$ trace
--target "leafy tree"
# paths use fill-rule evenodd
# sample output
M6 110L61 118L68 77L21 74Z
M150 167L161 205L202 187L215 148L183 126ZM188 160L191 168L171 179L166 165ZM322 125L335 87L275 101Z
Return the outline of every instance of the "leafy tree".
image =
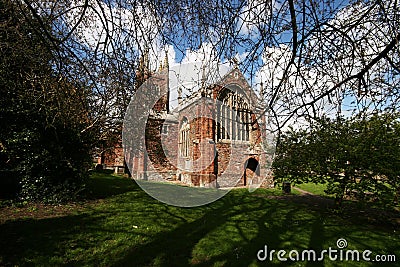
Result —
M294 183L310 182L327 184L327 193L335 195L335 203L337 207L341 206L342 201L345 196L351 196L363 201L370 200L377 200L392 204L397 201L399 194L400 160L400 148L398 116L386 114L382 115L375 115L365 118L339 118L335 120L323 118L318 121L308 130L291 130L281 136L278 146L277 155L273 164L275 176L279 180L288 180Z
M70 81L57 74L52 64L53 57L59 48L46 42L37 30L37 22L24 11L24 7L13 1L0 0L0 47L2 56L0 60L0 88L2 97L0 99L0 166L2 194L11 197L18 196L24 200L34 200L61 201L67 198L73 198L82 189L86 171L90 162L90 148L94 135L94 131L84 131L90 124L85 90L81 89ZM42 22L46 22L48 18L43 18Z
M400 124L398 120L398 114L386 114L381 116L376 115L365 121L357 122L357 128L359 128L360 135L357 148L355 160L358 166L357 172L359 179L359 183L356 183L355 189L360 192L362 197L368 197L362 194L365 191L376 193L371 196L376 197L387 202L391 202L398 203L398 199L400 195L400 128Z

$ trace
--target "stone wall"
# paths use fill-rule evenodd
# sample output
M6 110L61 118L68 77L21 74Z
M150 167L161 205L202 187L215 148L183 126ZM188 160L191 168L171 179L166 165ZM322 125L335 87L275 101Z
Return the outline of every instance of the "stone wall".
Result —
M258 100L240 71L236 69L223 78L220 84L209 87L211 98L199 100L183 107L175 114L175 119L168 119L168 93L164 95L155 105L154 110L162 115L157 118L149 118L146 127L146 146L148 157L142 154L134 156L130 161L134 178L142 179L157 180L161 178L165 180L178 180L188 185L210 187L230 187L236 184L242 186L260 182L265 178L263 185L269 187L273 182L272 177L266 167L266 156L262 150L262 144L265 134L262 129L265 124L264 118L257 121L256 109L254 105ZM215 140L215 120L216 100L225 87L240 88L250 102L252 111L251 118L255 123L251 125L249 141ZM180 144L179 135L180 129L184 120L188 121L190 125L190 132L188 137L190 142L189 154L185 158L180 152L179 148ZM167 90L166 81L159 80L157 87Z

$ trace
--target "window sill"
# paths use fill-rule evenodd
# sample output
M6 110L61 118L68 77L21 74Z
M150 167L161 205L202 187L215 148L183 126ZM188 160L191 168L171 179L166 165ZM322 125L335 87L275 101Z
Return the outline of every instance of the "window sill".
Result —
M231 144L231 143L238 144L250 144L250 141L238 140L222 139L216 142L218 143L222 143Z

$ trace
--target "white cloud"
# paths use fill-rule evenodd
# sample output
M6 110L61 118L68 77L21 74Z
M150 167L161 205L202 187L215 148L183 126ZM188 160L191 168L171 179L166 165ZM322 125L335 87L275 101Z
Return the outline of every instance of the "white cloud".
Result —
M182 64L198 62L204 62L208 64L209 63L218 60L216 51L212 44L210 43L202 43L202 44L198 50L194 51L187 49L184 57L181 62Z
M280 117L280 121L286 120L296 108L302 106L288 123L288 125L299 125L298 118L309 112L313 115L314 111L319 115L335 116L340 108L342 115L350 116L352 111L359 109L361 105L366 106L372 104L374 94L382 97L385 84L381 84L369 89L370 96L357 96L357 89L349 83L314 103L312 108L303 104L312 102L349 76L359 73L394 37L395 33L391 32L388 24L383 24L379 17L379 6L369 11L368 17L364 15L371 6L361 3L341 10L328 24L343 31L332 31L331 26L322 27L322 32L315 36L311 35L306 44L309 53L308 57L317 64L307 65L296 61L296 66L292 66L288 69L287 78L283 83L274 108ZM257 85L262 81L267 92L267 102L271 98L272 92L275 92L290 59L292 52L289 46L282 44L277 47L267 47L264 51L262 58L263 65L256 73L255 81ZM374 66L367 75L366 82L371 84L375 81L384 80L386 76L387 63L383 60ZM353 49L355 54L351 56ZM355 25L354 21L359 21Z
M178 106L178 87L182 92L182 96L184 100L189 97L200 88L203 84L206 85L217 83L231 68L227 62L221 62L217 55L216 51L212 44L208 43L203 43L197 51L187 50L184 57L180 63L175 62L170 71L169 80L170 78L171 102L171 107L174 108Z
M262 56L263 66L256 72L255 79L256 83L258 84L262 82L270 87L275 87L279 82L282 78L284 71L286 68L290 59L292 53L290 49L287 45L282 44L278 47L266 47Z
M273 104L273 108L277 115L277 122L281 128L283 122L293 115L293 109L301 106L305 103L310 102L321 93L322 89L333 84L329 81L326 76L313 70L302 66L299 71L294 64L288 68L288 62L290 61L292 54L290 47L282 43L279 47L272 47L266 48L262 56L263 66L255 73L255 82L259 87L262 81L265 93L264 100L267 104L270 102L280 83L278 96ZM283 130L286 130L290 126L294 128L302 127L307 124L302 116L310 112L315 112L308 107L304 107L297 111L291 119L287 121ZM330 104L325 100L321 99L314 104L315 110L319 115L331 113L334 106ZM285 71L287 70L286 79L281 83ZM300 70L301 76L297 75Z
M267 21L271 14L277 12L281 5L278 1L274 0L269 1L259 0L248 0L246 5L244 6L239 15L236 24L236 28L241 36L242 35L249 36L253 38L259 37L259 27L264 25L263 24Z
M80 24L76 27L74 34L82 44L93 50L97 49L100 52L110 53L118 49L124 49L128 51L137 50L144 50L146 44L150 44L148 48L152 49L154 43L157 39L157 19L151 16L147 7L143 4L137 4L129 9L108 5L101 1L89 0L89 4L85 12L84 18ZM84 9L84 0L73 1L69 10L63 15L66 23L71 30L79 20Z

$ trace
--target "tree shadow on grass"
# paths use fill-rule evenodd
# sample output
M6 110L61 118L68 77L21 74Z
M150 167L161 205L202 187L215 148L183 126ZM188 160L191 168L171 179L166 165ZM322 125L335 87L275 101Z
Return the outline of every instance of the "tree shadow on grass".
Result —
M74 215L52 219L10 221L0 225L1 238L0 243L0 265L54 265L129 266L230 266L273 265L278 266L299 265L299 262L280 262L276 260L261 262L257 260L257 252L267 245L269 250L314 249L318 250L330 246L334 247L339 237L347 237L349 242L374 250L387 244L389 239L393 241L386 249L399 252L393 236L384 237L372 245L365 236L365 227L353 223L330 217L294 203L290 203L277 199L255 197L244 191L232 192L223 198L211 204L196 208L179 208L163 204L153 199L140 190L134 190L129 192L116 194L101 204L89 207L84 212ZM324 262L314 263L301 262L299 266L323 266Z
M109 254L103 253L106 247L110 247L112 253L112 247L104 244L108 242L112 243L115 238L125 238L135 234L131 226L146 218L145 214L140 218L134 218L132 208L136 204L138 209L143 209L147 206L151 206L155 201L139 190L135 190L124 193L114 189L112 197L100 203L88 204L84 211L77 211L77 214L59 217L40 219L27 218L27 219L10 220L0 225L0 266L30 265L49 266L59 265L76 266L84 265L107 266L114 261L112 257L108 258Z
M115 263L116 266L147 266L151 265L164 266L188 266L192 257L193 248L202 238L224 225L231 216L240 215L241 211L235 211L231 209L238 204L236 200L243 204L245 203L243 198L236 199L234 202L232 198L226 198L219 200L217 205L208 205L205 212L195 220L183 224L175 228L157 235L155 239L143 246L130 248L121 260ZM259 209L258 204L252 209Z
M271 249L308 249L309 247L317 249L322 247L324 238L321 231L323 229L322 220L318 220L308 212L275 200L249 198L245 196L233 198L229 196L220 200L220 205L213 207L199 218L191 222L186 223L176 228L158 235L150 242L138 247L133 247L123 253L127 254L119 261L115 262L115 266L211 266L215 265L234 266L247 266L253 264L264 264L257 260L257 252L266 245ZM275 257L275 261L267 263L272 265L285 266L292 264L296 262L277 262ZM346 230L342 229L329 233L335 237L346 234ZM247 233L252 230L254 234L249 237ZM311 266L321 266L321 262ZM285 244L288 240L292 240L289 244Z
M89 199L105 198L120 194L127 193L125 192L140 190L140 188L135 181L129 178L118 175L112 175L108 172L104 171L98 171L92 173L88 181L87 186L87 193L86 197Z

